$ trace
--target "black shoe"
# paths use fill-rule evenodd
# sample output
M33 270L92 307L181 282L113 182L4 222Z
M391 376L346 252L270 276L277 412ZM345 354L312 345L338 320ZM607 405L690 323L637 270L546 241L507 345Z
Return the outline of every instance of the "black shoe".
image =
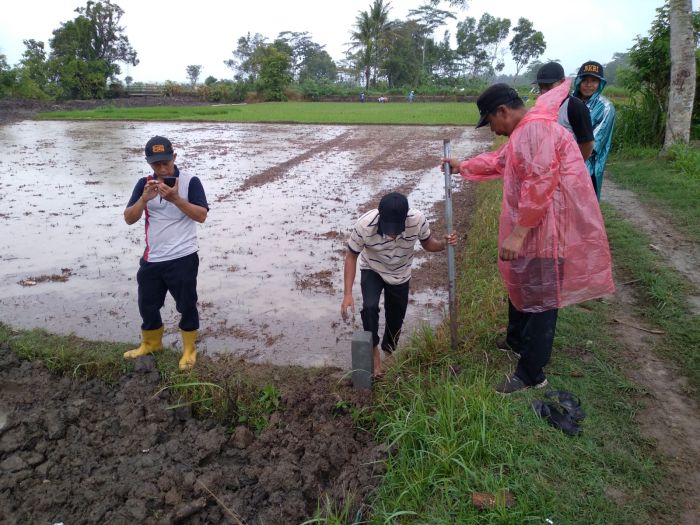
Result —
M548 382L546 378L540 383L533 385L526 385L521 378L514 374L509 377L507 377L505 381L495 387L496 391L503 394L509 394L529 388L542 388L546 386Z
M503 337L496 340L496 348L502 351L506 352L510 352L516 356L520 357L520 353L509 344L506 337Z
M531 405L536 414L547 421L552 426L562 431L569 436L576 436L581 434L582 430L581 428L569 415L561 413L553 403L546 403L540 400L534 400Z

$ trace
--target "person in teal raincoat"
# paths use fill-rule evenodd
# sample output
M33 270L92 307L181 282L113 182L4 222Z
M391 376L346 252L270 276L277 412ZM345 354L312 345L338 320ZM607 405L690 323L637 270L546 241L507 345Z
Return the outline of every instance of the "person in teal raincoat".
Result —
M593 152L586 161L586 166L591 177L597 198L600 200L602 182L607 158L611 148L612 138L615 116L615 109L612 103L601 94L606 84L602 65L593 61L588 61L582 65L574 82L574 96L585 102L589 109L593 126L594 138Z

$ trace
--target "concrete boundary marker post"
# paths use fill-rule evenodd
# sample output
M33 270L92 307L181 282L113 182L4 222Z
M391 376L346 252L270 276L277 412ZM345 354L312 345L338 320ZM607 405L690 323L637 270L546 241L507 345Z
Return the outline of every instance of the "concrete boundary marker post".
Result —
M359 389L371 389L373 371L372 334L368 331L358 330L353 333L351 345L352 365L352 383L354 388Z

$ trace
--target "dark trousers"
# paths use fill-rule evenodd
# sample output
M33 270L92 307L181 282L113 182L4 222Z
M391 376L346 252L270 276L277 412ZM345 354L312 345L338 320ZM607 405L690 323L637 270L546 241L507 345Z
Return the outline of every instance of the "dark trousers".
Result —
M507 342L514 350L521 355L515 373L526 385L533 385L541 383L545 378L544 367L550 360L557 319L558 308L537 313L525 312L518 311L509 300Z
M371 270L361 270L361 288L363 299L361 315L364 330L372 333L374 347L379 344L379 302L382 291L384 291L385 325L385 330L382 340L381 349L390 353L396 348L399 338L408 303L409 287L409 281L398 285L387 284L378 273Z
M159 309L163 307L167 291L171 294L175 301L177 311L181 314L180 329L184 331L191 331L199 329L199 317L197 307L197 293L196 289L199 261L197 252L190 255L170 261L158 262L147 262L141 259L139 269L137 273L139 311L143 321L141 329L146 330L159 329L163 325Z

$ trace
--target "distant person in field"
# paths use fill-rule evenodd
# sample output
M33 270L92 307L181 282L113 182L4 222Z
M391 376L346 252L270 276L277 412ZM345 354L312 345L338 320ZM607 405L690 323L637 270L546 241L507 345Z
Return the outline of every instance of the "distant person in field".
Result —
M615 108L611 101L602 95L606 82L602 65L593 61L588 61L581 66L574 83L574 96L585 102L590 112L594 134L594 143L592 155L586 160L586 166L590 174L597 198L600 199L604 170L611 147L615 115Z
M558 122L573 133L584 160L588 159L593 150L594 140L593 128L589 108L579 99L568 95L559 107ZM563 83L565 79L564 68L558 62L549 62L541 67L537 72L536 81L540 94L544 94Z
M572 81L567 81L538 98L534 107L528 110L516 91L506 84L493 84L476 99L480 117L477 127L488 125L495 134L510 138L497 151L487 152L466 160L446 159L453 173L460 173L464 179L478 181L503 178L503 200L499 223L498 266L509 295L507 336L497 343L498 348L516 353L519 357L516 370L495 388L498 393L509 394L533 387L540 388L548 385L544 369L550 358L559 308L614 293L609 247L601 212L579 149L572 134L557 122L560 106L567 96Z
M199 261L198 253L197 224L206 221L209 208L203 186L198 178L180 170L175 163L176 155L170 142L166 137L156 136L148 141L145 147L145 157L154 173L137 181L124 213L125 222L130 225L138 221L145 214L145 236L146 244L137 274L139 311L142 318L142 341L139 347L124 354L127 359L139 357L162 350L162 338L164 329L160 313L168 291L172 295L181 318L179 325L183 343L183 353L179 363L180 370L190 370L196 363L196 338L199 327L199 316L197 306L197 281Z
M427 219L420 211L409 207L408 199L401 193L393 192L383 196L378 207L362 215L355 225L348 239L344 268L344 294L341 306L341 315L344 320L348 320L348 310L354 312L353 286L356 274L357 260L360 259L362 302L361 316L364 330L372 333L373 343L373 360L374 376L379 378L383 374L381 360L379 330L380 295L384 292L385 326L381 347L388 358L397 346L407 307L415 243L419 241L427 252L438 252L446 249L447 245L456 245L457 234L453 232L439 240L432 236Z

